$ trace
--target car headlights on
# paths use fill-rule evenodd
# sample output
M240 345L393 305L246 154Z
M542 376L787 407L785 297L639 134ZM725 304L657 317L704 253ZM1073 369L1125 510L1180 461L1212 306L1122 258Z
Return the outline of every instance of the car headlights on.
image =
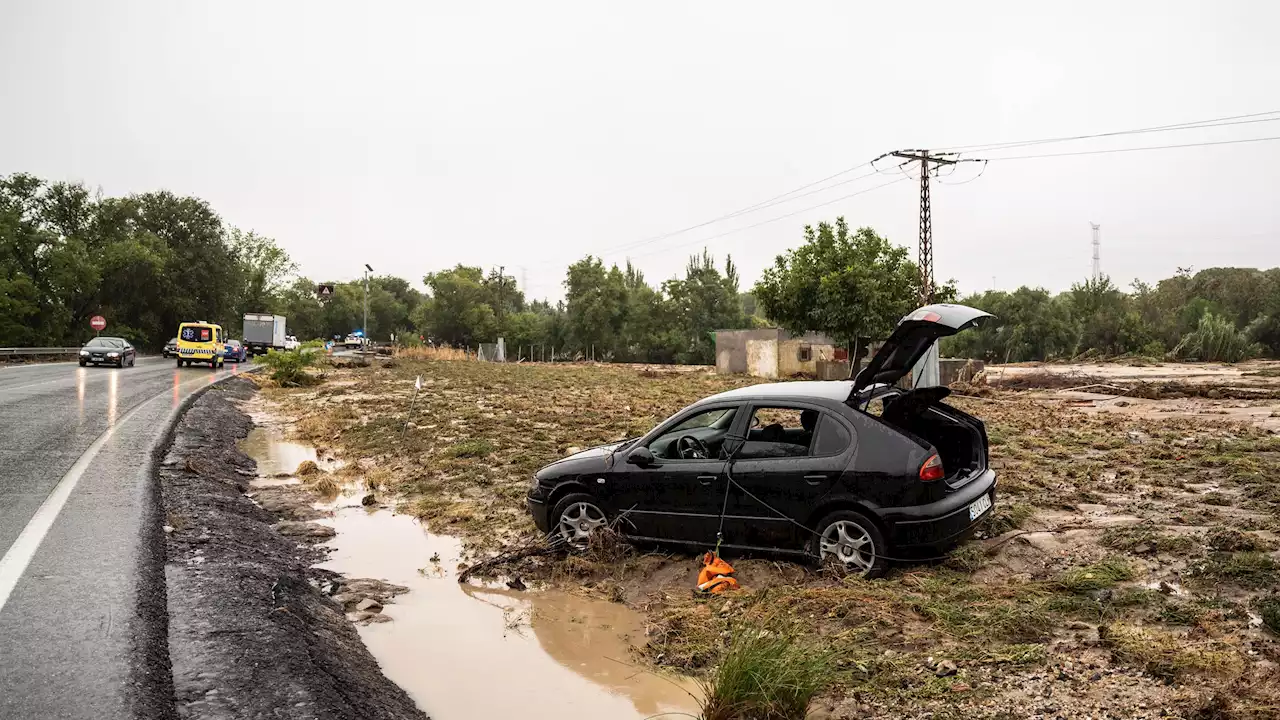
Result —
M110 352L106 355L109 357L118 357L120 353L116 352Z
M86 356L90 354L88 350L82 350L78 353L82 356Z

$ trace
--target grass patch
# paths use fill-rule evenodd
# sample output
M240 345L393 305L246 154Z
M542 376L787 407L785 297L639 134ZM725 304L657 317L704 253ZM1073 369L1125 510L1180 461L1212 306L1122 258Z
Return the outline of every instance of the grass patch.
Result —
M1273 544L1256 535L1231 528L1220 526L1211 529L1206 535L1206 542L1211 549L1221 552L1262 552L1274 550Z
M1022 503L998 503L994 513L985 522L985 532L991 536L997 536L1010 531L1018 529L1034 514L1035 508Z
M309 484L311 488L323 496L328 497L336 496L340 490L338 483L328 474L323 474Z
M1162 533L1153 525L1146 523L1134 526L1110 528L1103 533L1100 543L1106 547L1123 552L1139 554L1166 552L1179 552L1188 550L1195 544L1191 537Z
M1234 505L1234 497L1220 492L1215 491L1206 493L1200 497L1200 503L1213 506L1230 506Z
M1193 576L1202 582L1215 582L1229 581L1247 589L1265 589L1280 586L1280 565L1266 553L1258 552L1233 552L1229 553L1213 553L1208 561L1194 570Z
M835 663L830 650L809 645L789 636L777 634L767 631L742 632L729 647L723 659L708 681L703 684L702 720L804 720L812 700L835 681Z
M304 478L320 474L322 471L314 460L306 460L299 464L294 473L298 478Z
M1188 674L1227 674L1240 671L1242 663L1237 654L1204 643L1190 642L1184 637L1174 634L1119 624L1099 627L1099 636L1104 646L1108 648L1116 661L1141 668L1150 675L1162 679L1173 680Z
M1084 594L1114 587L1118 583L1133 578L1133 570L1129 563L1120 557L1112 557L1098 563L1070 569L1063 573L1057 580L1057 586L1067 592L1075 594Z
M1264 625L1273 633L1280 637L1280 594L1274 593L1258 600L1257 606Z
M485 457L491 454L495 451L493 444L486 440L482 439L472 439L457 443L446 450L445 454L450 457L467 458L476 458Z

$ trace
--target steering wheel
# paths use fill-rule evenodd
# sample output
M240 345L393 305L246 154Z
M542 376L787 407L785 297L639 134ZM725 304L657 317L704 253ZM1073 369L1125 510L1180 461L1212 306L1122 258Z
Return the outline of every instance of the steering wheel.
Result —
M686 435L680 437L677 441L676 446L677 452L682 459L710 459L710 452L706 445L699 439L692 435Z

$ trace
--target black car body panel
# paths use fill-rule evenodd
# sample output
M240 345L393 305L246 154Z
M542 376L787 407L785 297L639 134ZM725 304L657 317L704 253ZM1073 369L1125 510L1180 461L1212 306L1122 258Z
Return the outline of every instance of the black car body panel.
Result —
M935 339L967 328L989 314L959 305L932 305L909 314L858 380L781 382L744 387L699 400L664 421L641 438L582 451L538 470L527 501L536 526L545 533L556 530L555 504L571 493L590 495L623 534L636 538L711 547L720 539L722 547L812 554L817 525L834 512L852 510L874 520L891 549L905 557L944 551L969 536L994 507L996 475L988 466L988 443L983 422L944 403L947 388L902 389L888 385L906 375ZM924 476L925 465L940 458L944 475ZM880 417L867 410L871 399L884 401ZM789 425L774 418L779 414L799 419Z

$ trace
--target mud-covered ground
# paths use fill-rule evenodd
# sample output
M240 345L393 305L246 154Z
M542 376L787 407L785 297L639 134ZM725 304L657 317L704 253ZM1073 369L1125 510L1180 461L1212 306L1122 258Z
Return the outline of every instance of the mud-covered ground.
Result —
M166 573L170 655L179 718L271 718L377 720L421 719L425 717L401 689L385 678L337 601L354 589L339 576L311 567L322 555L311 543L330 529L270 512L246 497L256 464L237 449L237 442L249 432L251 421L236 405L257 391L249 380L236 379L211 389L184 415L160 472L166 527Z
M607 597L645 612L649 620L645 639L634 648L638 660L700 676L714 668L729 638L746 628L769 627L834 650L840 659L838 682L824 698L817 715L843 718L1280 717L1280 595L1280 438L1261 422L1210 413L1129 412L1126 404L1107 411L1031 384L1023 391L974 388L952 402L987 421L1000 487L997 512L978 540L959 548L946 563L897 567L882 581L839 578L771 557L733 558L742 590L709 599L691 593L699 564L694 556L603 547L585 555L528 558L502 571L532 581ZM649 367L397 361L369 368L329 371L326 384L305 390L270 390L265 394L301 438L346 461L339 473L357 476L381 494L395 494L441 531L461 536L475 559L539 541L522 504L531 474L538 467L577 448L641 433L694 399L755 380ZM1238 403L1207 387L1196 390L1196 402ZM1280 391L1280 381L1266 374L1250 376L1250 387ZM1280 400L1249 399L1269 416ZM414 381L420 375L425 386L409 414Z

